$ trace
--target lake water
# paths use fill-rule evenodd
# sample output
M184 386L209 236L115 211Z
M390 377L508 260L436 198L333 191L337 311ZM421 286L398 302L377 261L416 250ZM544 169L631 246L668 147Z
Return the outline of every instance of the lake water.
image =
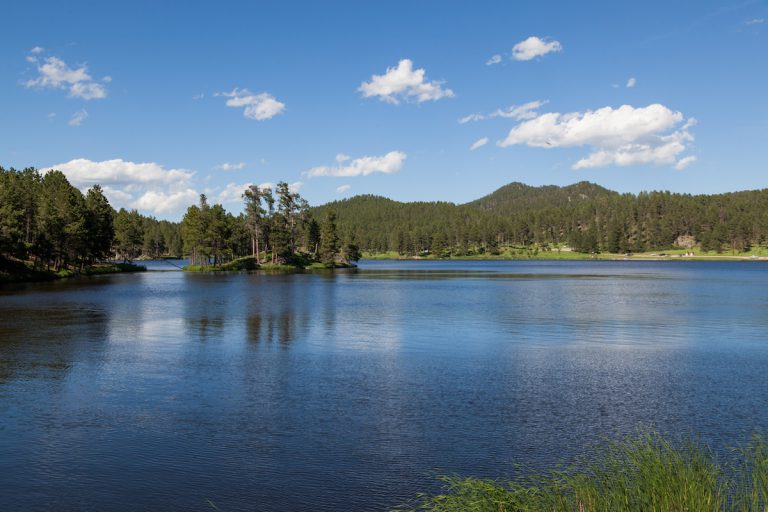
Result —
M362 262L358 270L286 275L152 272L0 287L0 511L70 510L119 511L147 510L296 511L385 510L423 490L436 490L434 476L443 473L498 477L514 474L518 463L543 469L582 453L604 436L621 435L648 426L673 435L695 433L718 450L747 441L751 432L768 430L768 265L748 262ZM151 268L174 269L158 262Z

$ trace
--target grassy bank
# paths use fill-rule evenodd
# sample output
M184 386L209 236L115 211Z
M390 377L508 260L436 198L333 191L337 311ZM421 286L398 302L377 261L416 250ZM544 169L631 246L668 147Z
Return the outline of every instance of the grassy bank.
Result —
M194 272L250 271L257 270L283 272L292 272L306 270L317 270L333 268L353 268L353 265L338 263L331 267L323 263L317 262L305 257L298 257L289 263L274 264L270 263L257 263L254 257L248 256L215 266L211 265L188 265L183 267L183 271Z
M132 272L139 272L147 270L144 266L127 263L100 263L88 266L81 269L63 269L59 271L36 269L32 262L0 258L0 283L11 283L24 282L47 281L71 277Z
M259 268L259 266L254 257L248 256L214 266L215 265L188 265L183 267L183 271L194 272L210 272L233 271L244 271L255 270Z
M471 261L494 260L592 260L666 261L668 260L685 261L768 261L768 250L761 248L746 252L728 252L718 253L713 251L707 252L698 251L691 253L683 249L676 249L661 251L633 253L629 254L621 253L582 253L566 249L541 250L522 248L508 248L495 253L488 252L479 254L440 256L429 254L414 256L402 255L394 251L375 253L368 252L363 254L364 259L371 260L467 260Z
M708 447L692 440L673 444L656 434L645 434L610 443L596 449L590 456L568 469L541 475L524 475L510 481L503 481L456 477L442 477L443 492L433 495L422 495L395 510L404 511L460 512L510 512L514 511L541 512L706 511L765 511L768 503L768 438L755 436L745 449L734 450L734 457L727 463L720 462Z

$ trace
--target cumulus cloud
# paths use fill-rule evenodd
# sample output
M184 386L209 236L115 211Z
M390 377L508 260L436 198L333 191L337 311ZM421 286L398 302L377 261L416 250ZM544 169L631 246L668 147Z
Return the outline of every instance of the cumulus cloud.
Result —
M392 151L383 156L373 157L367 156L347 161L348 163L344 164L340 163L336 166L323 166L315 167L307 171L306 174L311 177L322 176L349 177L360 176L365 176L374 173L380 173L389 174L398 172L402 167L407 155L400 151Z
M226 92L216 93L215 96L221 96L229 98L226 102L226 106L235 108L244 107L243 114L246 118L260 121L270 119L275 116L282 113L285 109L285 104L279 101L269 93L265 92L254 94L247 89L234 88L231 92Z
M342 185L336 188L336 192L339 194L342 194L350 190L351 189L351 185L345 184L346 185Z
M246 167L246 163L242 162L236 163L232 163L226 162L215 166L215 170L223 171L240 170L244 169Z
M697 156L688 156L681 159L676 163L675 168L677 170L682 170L697 160Z
M518 106L513 105L506 109L499 109L487 115L479 113L470 114L458 120L459 124L463 124L480 121L489 118L509 118L516 120L532 119L538 115L537 110L548 102L536 100Z
M163 214L170 214L180 212L198 201L198 192L191 188L187 188L173 192L169 192L154 190L147 191L131 204L132 206L140 210L148 211L158 215Z
M217 202L224 204L231 203L241 203L243 200L242 195L252 184L251 182L239 184L233 182L227 184L217 195Z
M475 150L485 145L489 142L489 138L488 137L484 137L480 139L479 139L471 145L470 150Z
M28 52L31 54L38 54L44 51L44 48L43 48L39 46L35 46Z
M562 51L562 47L561 43L555 40L551 40L543 39L535 36L531 36L526 39L516 44L512 49L512 59L520 61L527 61L547 54L551 52L558 52Z
M574 169L588 168L610 165L624 166L646 164L676 165L678 157L694 139L689 130L697 122L692 118L685 121L682 113L674 111L661 104L653 104L646 107L635 108L629 105L623 105L618 108L606 107L593 111L566 113L546 113L521 123L512 128L506 138L497 143L502 147L523 144L533 147L548 148L590 146L594 151L573 165Z
M57 164L43 170L45 172L55 169L64 173L72 184L82 190L86 190L95 184L100 184L113 207L136 208L154 214L167 214L180 213L183 209L197 201L198 194L192 185L193 172L185 169L167 169L163 166L154 162L138 163L117 159L101 161L93 161L86 159L75 159L68 162Z
M486 61L486 65L490 66L491 65L499 64L502 60L502 58L500 54L495 54Z
M753 18L755 19L748 20L746 23L746 25L750 25L763 24L766 22L765 18Z
M409 59L401 59L396 67L389 67L384 75L373 75L370 82L363 82L358 89L365 98L376 96L387 103L398 104L402 101L413 101L420 103L427 101L434 101L444 98L454 96L453 90L442 87L443 83L438 81L427 81L424 69L413 69L413 62Z
M73 114L68 122L69 126L78 126L88 117L88 113L85 109L81 109Z
M37 68L38 76L23 83L26 88L40 88L63 89L68 90L69 96L86 100L106 98L107 94L106 88L101 84L93 80L87 71L87 67L83 65L75 69L71 68L61 59L51 56L40 60L37 56L43 49L36 46L26 60L35 64Z
M626 84L626 87L629 88L633 88L636 84L636 80L634 77L630 77L632 78L629 78Z

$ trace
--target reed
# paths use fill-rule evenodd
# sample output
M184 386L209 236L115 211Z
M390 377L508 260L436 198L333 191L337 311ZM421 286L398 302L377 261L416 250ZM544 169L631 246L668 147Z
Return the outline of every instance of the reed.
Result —
M440 477L444 487L439 494L421 494L410 502L395 509L400 511L471 512L561 512L688 511L765 511L768 503L768 438L756 435L746 447L733 451L734 455L727 463L719 462L710 449L696 440L672 443L656 433L646 433L615 442L608 442L595 449L588 460L583 458L567 469L543 474L524 474L510 481L502 481L452 476Z

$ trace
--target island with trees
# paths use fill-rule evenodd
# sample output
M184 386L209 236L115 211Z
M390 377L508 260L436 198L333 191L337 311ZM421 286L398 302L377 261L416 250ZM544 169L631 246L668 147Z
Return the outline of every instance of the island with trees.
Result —
M210 205L205 195L200 196L199 204L190 206L185 213L180 225L184 254L189 255L190 263L184 270L195 271L275 269L281 270L352 267L362 257L359 249L351 239L343 244L337 233L336 216L332 210L325 211L320 224L312 215L308 202L290 188L286 182L278 182L274 195L272 189L252 185L243 192L244 212L237 216L227 212L221 204Z

